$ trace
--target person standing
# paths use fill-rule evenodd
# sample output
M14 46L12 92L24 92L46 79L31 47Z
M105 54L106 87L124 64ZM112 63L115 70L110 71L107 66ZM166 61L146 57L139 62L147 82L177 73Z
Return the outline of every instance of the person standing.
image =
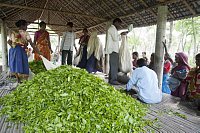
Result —
M18 30L14 31L12 31L10 37L12 37L8 40L8 44L12 47L9 50L9 65L11 73L12 73L16 76L18 83L21 83L22 78L27 80L29 75L29 67L27 53L26 51L28 50L28 44L30 44L35 51L36 52L39 54L41 54L38 49L34 44L31 39L30 35L29 34L26 30L27 30L27 22L24 20L20 20L15 23L16 27L17 25Z
M38 48L42 54L46 59L50 61L51 57L51 53L53 52L51 48L51 46L49 34L46 30L46 23L43 21L42 21L39 23L40 29L38 32L37 30L34 36L34 43ZM37 61L42 60L38 54L36 53L34 53L34 60Z
M72 22L68 22L67 25L67 30L64 34L63 32L63 37L61 43L60 52L62 55L61 64L64 65L66 64L66 56L67 58L67 65L72 65L73 48L74 45L76 52L77 50L75 43L76 35L74 31L73 30L73 24Z
M87 60L87 46L90 36L88 35L88 31L85 27L85 29L83 29L83 34L80 38L79 43L80 45L79 50L79 54L77 55L81 54L81 58L79 64L78 63L77 67L82 68L86 68Z
M109 27L107 34L107 38L105 48L105 54L109 54L109 63L110 67L109 74L109 83L114 85L118 85L120 84L117 80L117 76L119 65L119 43L120 37L118 33L118 30L122 22L121 19L117 18L113 20L113 24ZM124 33L123 33L121 34L126 34Z

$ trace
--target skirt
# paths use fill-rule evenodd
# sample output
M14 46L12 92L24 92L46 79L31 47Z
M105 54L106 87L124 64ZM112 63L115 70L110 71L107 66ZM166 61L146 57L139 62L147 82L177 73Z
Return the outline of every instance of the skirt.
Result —
M10 48L9 53L9 64L10 70L12 73L16 73L21 74L29 75L29 67L27 53L26 55L25 49L24 49L20 46L16 45L16 47L14 48Z

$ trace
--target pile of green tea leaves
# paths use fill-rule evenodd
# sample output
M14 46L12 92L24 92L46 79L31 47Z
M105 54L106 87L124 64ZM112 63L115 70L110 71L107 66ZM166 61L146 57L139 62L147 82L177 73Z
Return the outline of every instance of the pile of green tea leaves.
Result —
M99 78L87 73L85 70L76 69L68 66L62 66L55 69L37 74L32 80L24 82L16 90L2 98L1 98L0 102L3 107L1 110L1 115L7 115L9 121L13 121L17 123L24 123L25 125L23 129L27 133L49 133L72 132L89 133L100 132L104 133L119 132L123 133L130 132L143 132L145 126L152 124L152 121L144 119L147 112L147 106L132 98L124 93L119 92Z
M33 62L29 62L29 66L31 70L34 74L38 74L38 73L47 71L42 61L31 61Z

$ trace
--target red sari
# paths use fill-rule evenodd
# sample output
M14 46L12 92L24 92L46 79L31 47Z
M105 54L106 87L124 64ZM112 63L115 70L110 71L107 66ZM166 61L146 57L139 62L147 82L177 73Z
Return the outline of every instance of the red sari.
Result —
M51 54L49 40L49 33L46 31L45 31L41 33L41 31L38 31L35 33L36 45L37 46L39 50L46 59L49 60L51 59ZM42 60L36 52L34 55L34 60L37 61Z

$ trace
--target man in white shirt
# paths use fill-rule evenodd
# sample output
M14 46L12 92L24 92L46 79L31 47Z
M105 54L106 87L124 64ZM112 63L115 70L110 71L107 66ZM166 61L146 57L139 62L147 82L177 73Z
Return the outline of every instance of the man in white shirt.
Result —
M76 52L77 50L75 43L76 35L74 31L73 30L73 24L72 22L68 22L67 25L67 32L65 32L63 33L63 37L61 43L60 52L62 55L62 60L61 58L62 65L65 65L66 63L66 56L67 58L67 65L72 65L73 48L74 45Z
M117 85L121 84L117 81L117 76L119 64L119 41L120 37L118 33L118 31L119 27L122 22L121 19L117 18L113 20L113 24L110 27L107 32L107 37L105 49L105 54L109 54L109 63L110 67L109 74L109 83L112 84Z
M138 68L136 68L131 76L131 77L127 85L126 86L126 91L130 91L134 85L135 87L136 91L138 95L138 98L142 101L146 103L157 103L161 102L162 98L162 93L161 89L158 88L158 81L156 73L152 70L147 67L146 68L147 63L145 59L141 58L142 59L138 59L137 62Z

